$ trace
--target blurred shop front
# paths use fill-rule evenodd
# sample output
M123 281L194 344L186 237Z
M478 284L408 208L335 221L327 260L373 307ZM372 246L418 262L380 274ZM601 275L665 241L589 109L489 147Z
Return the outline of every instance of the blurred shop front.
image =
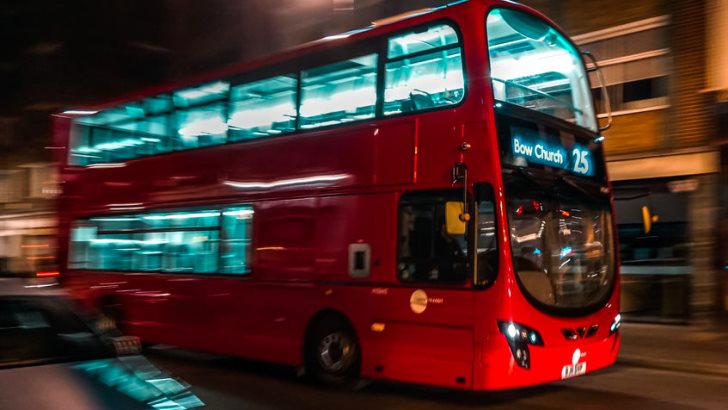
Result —
M719 304L721 308L723 316L728 316L728 89L719 95L720 102L716 104L717 134L719 138L716 144L720 146L721 154L720 204L720 218L717 222L719 226L719 235L717 239L718 265L719 277L718 281L719 289ZM726 4L726 15L728 18L728 4ZM728 87L728 74L726 74L726 84ZM726 58L728 58L728 49L726 52ZM726 42L728 45L728 38Z
M56 271L56 219L54 213L46 212L34 212L32 213L11 213L0 215L0 275L19 274L35 274L39 272Z
M636 320L684 321L688 319L690 279L692 271L690 264L690 246L688 205L689 193L697 188L698 181L694 179L658 179L654 180L622 181L614 184L616 199L615 203L619 236L622 280L622 312L628 318ZM675 186L683 186L691 191L675 190Z
M609 163L615 198L615 212L620 245L621 271L621 310L626 320L671 323L685 323L711 311L714 307L715 271L715 240L718 230L715 222L717 215L717 174L720 162L716 151L697 151L635 159L616 160Z
M56 230L57 221L55 213L55 198L59 191L54 164L49 162L22 163L21 165L0 171L0 274L34 274L40 272L57 272L56 259Z

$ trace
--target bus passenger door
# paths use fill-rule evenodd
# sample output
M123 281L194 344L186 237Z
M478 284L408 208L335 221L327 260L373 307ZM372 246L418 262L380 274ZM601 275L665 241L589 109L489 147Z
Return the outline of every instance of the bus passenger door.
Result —
M397 274L401 286L372 288L367 306L371 307L370 342L364 372L368 375L398 380L463 388L472 386L474 344L473 317L474 295L469 285L468 252L466 233L463 229L448 229L446 207L448 202L462 205L462 191L448 191L405 194L399 202Z

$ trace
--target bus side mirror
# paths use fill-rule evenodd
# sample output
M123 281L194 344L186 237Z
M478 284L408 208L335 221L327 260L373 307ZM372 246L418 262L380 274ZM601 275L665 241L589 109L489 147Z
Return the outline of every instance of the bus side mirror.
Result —
M587 66L587 72L594 72L600 84L601 93L604 103L608 121L606 125L602 126L598 124L600 132L608 130L612 126L613 120L611 101L610 101L606 83L604 80L602 72L595 57L587 51L582 51L582 55L591 61L591 66Z
M459 202L451 201L446 203L446 230L449 235L464 235L466 232L466 224L469 219L469 214L465 214L464 202Z

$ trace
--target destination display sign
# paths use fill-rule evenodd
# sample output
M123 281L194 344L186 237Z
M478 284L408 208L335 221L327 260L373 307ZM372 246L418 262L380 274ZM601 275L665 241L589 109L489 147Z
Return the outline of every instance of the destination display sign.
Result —
M511 154L516 163L525 163L538 164L555 168L563 169L578 175L589 176L595 176L595 159L590 149L584 145L572 141L567 148L559 139L547 140L536 135L531 129L513 126L510 134Z

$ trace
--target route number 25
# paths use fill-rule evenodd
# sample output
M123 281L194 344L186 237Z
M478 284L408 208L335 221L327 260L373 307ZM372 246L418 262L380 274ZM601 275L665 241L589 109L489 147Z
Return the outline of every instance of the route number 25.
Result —
M577 173L585 175L589 173L590 169L590 165L588 157L590 151L585 151L577 148L572 151L573 162L574 166L573 171Z

